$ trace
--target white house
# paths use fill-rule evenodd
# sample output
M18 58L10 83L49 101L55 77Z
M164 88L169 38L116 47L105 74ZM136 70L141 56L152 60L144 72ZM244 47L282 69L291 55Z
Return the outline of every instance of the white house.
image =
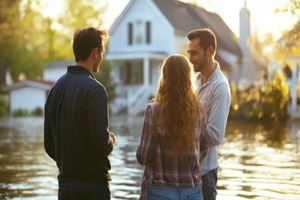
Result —
M46 66L43 72L43 80L51 81L55 82L63 75L67 72L67 66L72 65L76 64L75 63L74 61L66 60L56 60L58 61L54 61L46 65Z
M287 81L289 85L289 91L291 99L290 98L290 103L288 106L288 112L291 118L294 119L299 119L300 117L300 106L298 100L298 96L297 85L299 85L300 77L300 56L289 56L286 58L289 63L290 63L291 77L287 79Z
M239 85L242 85L247 86L256 82L263 80L263 76L267 73L267 66L268 64L265 58L258 53L256 49L252 46L250 42L251 36L251 14L249 9L247 7L246 2L245 0L244 5L241 9L239 14L240 16L240 30L239 45L241 49L243 54L243 58L241 63L241 67L239 71L239 76L240 78L235 82Z
M10 109L10 114L13 114L14 112L19 110L29 112L29 113L33 112L37 110L43 111L45 102L46 100L47 93L51 88L55 82L47 81L29 80L25 80L3 87L2 90L5 91L9 92L10 106L9 111Z
M43 111L46 100L47 94L54 84L61 76L67 72L67 65L72 65L75 63L72 61L55 61L48 64L45 68L43 74L43 79L39 80L25 80L14 83L7 84L2 87L2 91L9 93L10 114L13 114L16 110L26 111L30 113L38 109Z
M115 101L111 102L111 111L117 113L121 110L127 109L128 113L135 115L143 111L150 98L155 95L157 89L159 73L159 69L163 59L167 56L174 53L185 53L187 41L185 37L186 33L195 28L210 28L215 32L218 42L216 58L219 61L223 71L227 76L230 81L238 82L240 77L240 68L242 61L242 52L234 34L224 22L219 15L207 11L203 8L175 0L131 0L109 30L110 37L106 57L110 62L112 66L112 78L115 82L116 86L116 97Z

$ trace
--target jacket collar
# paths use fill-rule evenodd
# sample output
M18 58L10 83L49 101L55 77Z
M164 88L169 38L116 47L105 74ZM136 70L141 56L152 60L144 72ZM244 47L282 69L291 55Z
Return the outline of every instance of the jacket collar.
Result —
M95 79L94 75L87 69L86 68L82 66L72 65L73 66L68 66L68 72L71 73L77 73L86 74L90 76L94 79Z

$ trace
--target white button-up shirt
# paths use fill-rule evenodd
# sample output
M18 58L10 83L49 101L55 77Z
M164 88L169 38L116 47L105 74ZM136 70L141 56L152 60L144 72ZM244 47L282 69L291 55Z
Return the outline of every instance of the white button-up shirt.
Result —
M199 74L197 77L197 92L199 96L201 102L204 106L206 110L207 120L207 129L209 137L208 140L209 148L206 157L201 161L200 169L201 175L205 175L209 171L214 169L218 167L218 145L220 145L224 139L227 120L229 112L231 98L230 93L230 89L229 84L226 78L222 72L220 68L219 63L215 61L215 63L217 66L215 70L211 76L205 84L201 85L201 78Z

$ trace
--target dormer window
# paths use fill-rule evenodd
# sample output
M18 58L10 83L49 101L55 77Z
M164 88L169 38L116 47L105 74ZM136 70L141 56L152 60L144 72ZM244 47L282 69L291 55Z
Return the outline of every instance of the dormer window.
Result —
M136 44L150 44L151 42L151 24L149 21L145 22L139 20L134 23L128 23L128 43L129 45Z

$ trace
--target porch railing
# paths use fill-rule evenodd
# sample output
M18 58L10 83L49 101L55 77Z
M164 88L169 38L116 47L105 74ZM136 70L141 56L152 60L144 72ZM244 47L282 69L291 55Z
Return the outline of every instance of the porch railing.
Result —
M155 95L155 91L156 92L154 87L144 85L135 90L132 90L128 91L127 96L127 102L128 114L133 115L137 115L145 110L148 103L149 103L150 97Z

